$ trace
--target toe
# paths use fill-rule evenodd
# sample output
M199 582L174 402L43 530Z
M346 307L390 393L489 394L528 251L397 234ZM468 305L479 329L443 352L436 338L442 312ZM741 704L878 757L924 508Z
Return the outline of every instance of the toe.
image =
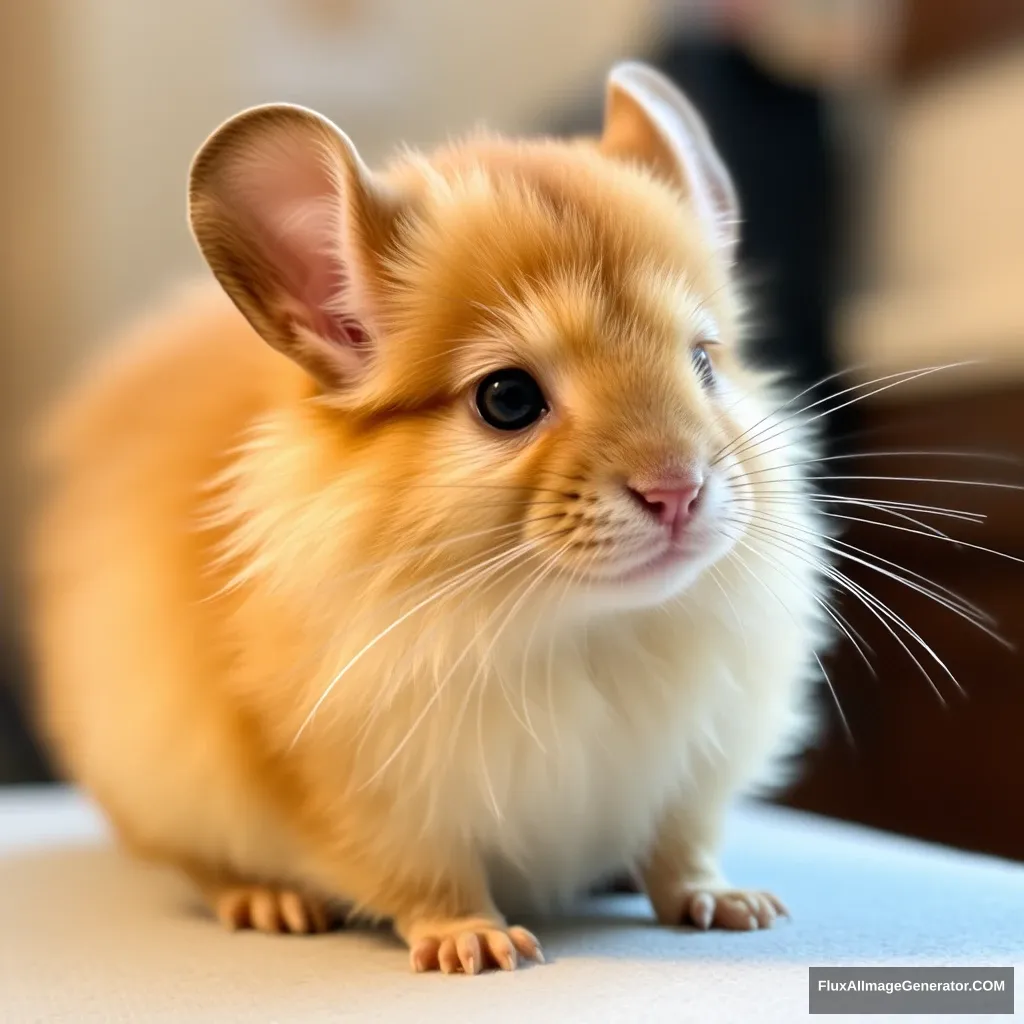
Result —
M420 973L439 969L439 958L440 940L434 937L428 937L417 942L410 952L410 959L413 970Z
M305 902L297 893L290 891L280 893L279 902L279 909L285 928L293 934L306 934L312 930L310 920Z
M479 973L483 967L483 958L479 937L474 932L463 932L457 937L456 944L459 961L465 974L471 975Z
M749 904L743 896L730 896L722 895L717 899L716 920L723 927L735 930L756 930L758 926L758 921Z
M684 921L687 917L694 925L703 930L709 930L715 919L716 905L716 898L709 892L700 892L692 895L687 906L684 911Z
M518 954L526 958L531 959L539 963L545 963L545 958L539 940L528 930L519 926L514 926L508 929L508 936Z
M495 963L500 969L507 971L514 971L518 964L518 957L516 949L508 935L501 931L494 930L484 933L484 942L489 959Z
M248 900L244 892L237 890L230 890L220 895L216 902L215 909L216 916L223 926L231 930L236 930L247 927L249 923Z
M770 928L774 923L777 916L776 912L769 899L762 894L752 894L749 898L755 918L756 917L759 928Z
M489 927L489 922L479 920L456 921L448 934L422 935L410 943L410 964L415 972L438 970L446 974L461 973L473 975L495 968L505 971L515 971L524 957L543 963L544 957L537 938L524 928Z
M452 974L457 972L460 967L460 961L455 939L450 936L441 940L438 952L438 963L441 971L446 974Z
M279 911L278 899L274 892L264 889L254 889L251 894L249 902L249 910L252 926L262 932L267 933L275 933L282 931L282 922Z

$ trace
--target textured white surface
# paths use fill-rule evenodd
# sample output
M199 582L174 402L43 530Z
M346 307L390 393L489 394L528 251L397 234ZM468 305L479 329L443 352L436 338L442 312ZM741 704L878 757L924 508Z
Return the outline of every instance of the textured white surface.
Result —
M789 902L795 920L772 931L753 934L704 934L656 928L642 898L613 897L592 901L574 920L536 926L551 960L544 966L474 978L412 975L405 954L386 933L354 932L307 938L224 933L199 911L189 890L175 877L133 864L109 848L99 817L72 793L21 790L0 797L0 1022L18 1024L35 1022L239 1024L243 1022L398 1021L628 1022L701 1020L793 1023L806 1015L808 964L1024 964L1024 867L925 846L760 806L736 812L728 830L727 867L737 883L772 887Z

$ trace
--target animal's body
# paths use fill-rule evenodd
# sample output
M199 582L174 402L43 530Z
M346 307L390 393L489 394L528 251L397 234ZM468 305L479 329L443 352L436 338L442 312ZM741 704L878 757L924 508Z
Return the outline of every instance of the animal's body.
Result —
M332 903L393 921L419 969L474 970L540 953L535 938L502 915L554 906L622 868L637 872L662 922L743 928L769 925L782 906L769 894L731 888L716 866L720 822L733 796L765 777L799 734L822 610L813 539L820 534L800 479L809 444L785 399L742 359L742 305L733 274L735 199L708 137L685 100L648 69L625 65L611 75L605 136L595 143L476 138L371 175L341 132L308 111L278 106L245 113L212 136L192 168L192 227L220 285L197 286L139 325L57 415L46 442L51 491L34 540L35 631L45 725L66 770L94 794L130 848L188 871L226 923L296 931L324 928Z

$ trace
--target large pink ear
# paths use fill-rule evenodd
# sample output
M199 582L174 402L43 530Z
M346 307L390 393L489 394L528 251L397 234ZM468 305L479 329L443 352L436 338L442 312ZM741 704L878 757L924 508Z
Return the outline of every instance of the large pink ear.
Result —
M626 62L615 66L608 76L603 134L600 143L601 151L611 158L638 162L678 187L694 205L712 241L731 259L738 243L739 204L733 183L712 141L705 123L692 105L670 80L649 66L635 62Z
M273 105L251 109L232 118L215 131L197 153L190 173L189 216L195 238L214 275L253 327L270 344L300 364L326 388L336 388L354 380L371 357L378 328L376 303L385 257L392 243L401 204L369 172L349 139L329 121L299 106Z

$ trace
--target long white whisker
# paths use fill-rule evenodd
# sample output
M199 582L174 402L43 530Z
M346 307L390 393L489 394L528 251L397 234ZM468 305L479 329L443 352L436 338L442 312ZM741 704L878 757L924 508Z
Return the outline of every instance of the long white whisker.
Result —
M837 503L841 508L852 505L911 523L936 536L956 543L955 538L934 526L908 514L908 511L920 511L916 509L904 511L899 507L863 501ZM978 520L955 514L926 512L922 514L935 514L943 517L978 525ZM819 509L818 514L839 519L850 519L847 515ZM792 509L798 506L792 503L774 501L766 504ZM892 524L881 521L873 521L877 525L884 528ZM820 502L820 504L832 504L830 503Z
M998 557L1020 564L1024 564L1024 559L1001 551L945 535L937 536L920 530L889 523L880 523L874 520L869 520L858 517L840 515L819 510L820 515L873 525L878 525L889 529L921 536L930 537L953 544L959 547L968 548Z
M529 735L534 739L542 753L546 753L546 749L533 725L528 706L528 697L526 683L526 669L528 664L527 651L530 640L523 648L523 661L521 675L521 700L524 719L516 719L521 721ZM536 588L550 574L555 564L554 558L543 568L532 586ZM539 616L535 618L534 626L530 634L531 641L535 634L537 622L539 622ZM521 600L525 600L525 593Z
M924 504L894 501L889 499L865 498L846 496L832 496L821 492L775 491L756 492L752 488L739 497L749 499L750 503L801 506L805 503L846 506L850 505L866 507L878 511L897 510L953 519L978 525L984 522L986 518L985 514Z
M749 649L747 637L747 632L743 627L739 616L734 604L731 599L721 578L721 573L718 567L713 564L709 566L709 573L710 577L715 583L729 607L737 626L739 634L742 638L745 649L749 654Z
M850 373L852 369L844 369L832 373L816 381L788 399L753 424L722 449L714 461L716 462L730 453L731 447L741 441L781 412L803 397L817 388ZM795 411L791 417L786 417L782 422L799 415L808 409L830 398L837 397L849 392L891 378L887 376L876 380L858 384L837 393L828 395L814 403L805 406Z
M816 651L812 647L811 652L828 686L839 715L845 733L850 744L854 743L853 736L848 720L839 700L837 692L828 673ZM731 553L731 557L760 585L765 589L792 619L796 625L796 620L792 613L771 587L760 578L746 563L735 549ZM738 537L735 540L749 551L753 550Z
M816 559L807 558L801 553L782 547L827 577L853 596L871 612L904 650L920 671L939 700L945 706L946 701L923 665L893 628L875 605L873 595L860 587L838 570L833 567L826 566ZM765 543L774 543L780 547L778 539L762 538Z
M563 546L550 555L528 581L517 600L513 603L500 626L495 630L469 685L470 692L476 687L479 678L479 694L477 706L477 726L478 748L481 755L485 781L496 818L500 821L503 817L496 798L483 750L482 715L485 681L484 676L489 659L501 635L515 616L516 612L543 576L545 570L556 563L558 559L573 543L571 536ZM512 705L502 683L501 689L511 709Z
M757 476L764 473L813 465L842 461L859 461L863 459L889 457L924 457L969 458L976 461L996 462L1014 465L1020 465L1022 461L1014 457L997 453L971 452L951 450L872 450L863 452L838 454L807 459L747 472L747 476ZM761 457L786 449L789 445L781 445L775 448L757 453Z
M449 576L445 582L461 579L465 585L460 587L455 591L464 590L477 583L482 583L481 595L491 589L503 576L496 575L508 565L512 564L532 542L528 540L512 548L506 548L498 552L499 558L481 566L476 556L463 561L456 566L454 575ZM376 703L371 716L364 724L361 731L365 731L369 726L381 707L390 702L393 695L384 690ZM546 532L532 539L534 544L564 535L572 531L565 529L555 529ZM414 586L402 597L411 597L421 586ZM427 626L428 633L437 627L437 622ZM444 574L443 572L434 576L433 581ZM463 572L464 566L470 566ZM421 639L425 634L421 632Z
M941 478L886 475L809 475L806 480L861 481L885 481L981 487L1006 490L1019 491L1024 490L1024 485L993 481L987 481Z
M436 685L432 694L416 717L403 738L396 746L385 760L361 786L360 789L365 789L374 783L390 766L410 741L420 725L440 698L458 667L468 654L472 645L472 641L463 650L450 667L443 680ZM511 564L513 570L518 567L514 558L503 562L499 569L505 569ZM488 616L481 630L485 629L494 613ZM533 542L526 542L526 547L533 547ZM492 574L491 585L496 581ZM523 554L518 549L516 554ZM497 578L504 578L506 573ZM531 554L527 551L527 557Z
M808 538L813 546L864 566L898 581L958 615L1004 645L1008 642L985 625L994 621L988 614L955 592L913 570L838 538L825 539L820 535L793 522L755 513L754 519L783 526ZM889 572L882 566L888 566L913 579L907 579ZM866 558L875 559L881 566L865 560ZM924 586L914 582L919 579Z
M872 663L865 652L864 648L870 651L870 647L857 631L838 610L830 608L826 601L802 584L776 560L770 559L763 553L754 548L745 545L754 553L771 564L778 571L784 574L793 585L812 599L836 625L849 640L864 662L872 676L877 677L877 673Z
M418 611L465 584L465 578L461 577L433 592L399 617L361 648L333 678L310 710L293 739L290 749L294 747L320 708L346 673L379 642ZM507 556L509 552L504 552L487 559L479 568L484 568ZM533 541L525 541L514 550L516 551L527 548L532 545Z
M732 447L748 437L751 433L797 401L817 388L834 380L851 371L841 370L830 374L813 383L791 397L758 420L721 449L712 464L713 465L731 453ZM730 411L738 405L739 400L730 407ZM799 415L800 409L793 415Z
M372 571L396 563L404 564L413 560L413 556L424 553L433 553L467 541L497 534L515 534L522 530L523 524L521 520L463 534L411 548L375 562L362 565L351 572L343 574L340 578L345 579ZM565 518L561 512L530 518L527 522L534 523Z
M747 431L746 442L738 449L726 450L712 461L712 466L728 454L737 457L752 446L756 442L765 443L798 426L818 420L894 387L945 370L970 365L972 361L961 362L928 367L914 371L903 371L883 376L872 381L856 385L817 400L788 415L781 420L770 424L751 436ZM827 402L851 393L886 381L890 382L847 401L794 424L784 430L771 434L765 440L764 435L773 429L798 419L811 410ZM771 419L774 413L765 418Z
M835 567L819 565L819 571L838 582L847 590L873 611L885 627L905 651L922 673L939 700L945 705L946 701L930 675L918 659L890 625L889 621L896 623L926 651L935 662L951 679L959 692L964 693L962 688L955 676L922 637L888 606L864 587L854 581ZM771 538L774 532L752 522L747 527ZM775 543L780 543L777 533Z

